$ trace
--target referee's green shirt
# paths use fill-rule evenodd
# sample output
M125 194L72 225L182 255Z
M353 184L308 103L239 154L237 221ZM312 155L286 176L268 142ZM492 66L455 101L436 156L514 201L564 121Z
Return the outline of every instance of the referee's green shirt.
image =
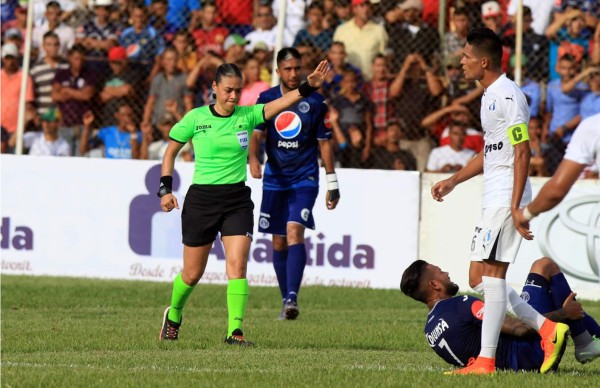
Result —
M170 138L180 143L185 143L192 139L195 157L195 170L192 184L232 184L247 180L247 157L250 138L255 127L264 122L263 109L265 104L258 104L253 106L237 106L231 116L219 116L211 106L203 106L189 111L178 123L174 125L169 134Z

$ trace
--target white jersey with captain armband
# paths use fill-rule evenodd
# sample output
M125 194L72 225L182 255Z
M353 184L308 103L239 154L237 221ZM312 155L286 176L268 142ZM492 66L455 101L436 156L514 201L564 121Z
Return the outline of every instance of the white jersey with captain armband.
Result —
M589 165L595 161L596 167L600 172L600 113L587 118L580 123L573 135L566 150L564 158L580 164Z
M519 87L503 74L486 89L482 97L481 112L481 121L484 132L484 190L482 208L499 207L510 207L514 182L514 145L528 140L529 107L525 96ZM531 186L528 178L521 202L521 207L531 202Z

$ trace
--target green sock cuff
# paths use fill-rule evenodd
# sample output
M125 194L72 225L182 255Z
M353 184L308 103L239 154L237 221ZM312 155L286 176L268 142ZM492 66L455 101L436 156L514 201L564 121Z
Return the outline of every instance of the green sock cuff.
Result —
M171 300L171 308L168 313L168 319L174 322L179 323L181 322L182 314L182 310L188 298L192 292L195 286L188 285L182 280L181 273L179 273L174 280L173 284L173 288Z
M185 293L191 290L195 287L195 285L191 286L187 285L182 279L181 273L179 273L174 280L173 286L178 292Z
M249 288L247 279L233 279L228 281L227 293L230 294L244 295L248 295L249 293Z

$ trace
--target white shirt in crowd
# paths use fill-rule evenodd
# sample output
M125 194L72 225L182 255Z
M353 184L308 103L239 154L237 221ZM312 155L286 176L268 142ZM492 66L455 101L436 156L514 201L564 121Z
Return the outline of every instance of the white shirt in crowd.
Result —
M523 6L527 6L531 9L532 15L532 28L538 35L544 35L546 29L549 25L555 1L549 0L523 0ZM511 0L507 10L508 15L512 16L516 14L519 1L517 0Z
M444 145L446 146L437 147L432 150L429 156L426 169L430 171L438 171L448 164L465 166L468 162L475 154L473 150L464 148L459 151L454 150L450 145Z
M286 0L286 15L283 40L283 47L289 47L293 46L294 40L299 31L305 28L306 24L305 14L305 10L310 4L312 0ZM273 14L277 20L279 17L279 1L274 1L272 4Z
M46 139L43 132L27 132L23 134L23 143L25 148L29 148L29 155L40 156L71 156L71 150L67 141L60 137L56 141L51 142Z
M526 128L530 117L529 107L525 96L519 87L503 74L486 89L482 97L481 110L481 122L484 133L484 179L483 208L496 207L510 207L514 182L514 148L509 139L508 131L510 127L521 124ZM521 201L521 207L531 202L531 186L528 177Z

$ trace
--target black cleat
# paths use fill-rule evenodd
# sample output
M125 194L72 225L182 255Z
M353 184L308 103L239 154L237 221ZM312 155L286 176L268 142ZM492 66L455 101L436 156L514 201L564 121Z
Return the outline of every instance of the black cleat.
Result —
M181 324L176 323L168 319L168 313L171 307L167 307L164 313L162 328L159 337L160 340L178 340L178 331Z
M232 335L228 337L225 339L225 343L229 344L230 345L236 345L244 347L253 346L254 344L253 342L247 341L244 337L242 331L239 329L237 329L233 331Z

